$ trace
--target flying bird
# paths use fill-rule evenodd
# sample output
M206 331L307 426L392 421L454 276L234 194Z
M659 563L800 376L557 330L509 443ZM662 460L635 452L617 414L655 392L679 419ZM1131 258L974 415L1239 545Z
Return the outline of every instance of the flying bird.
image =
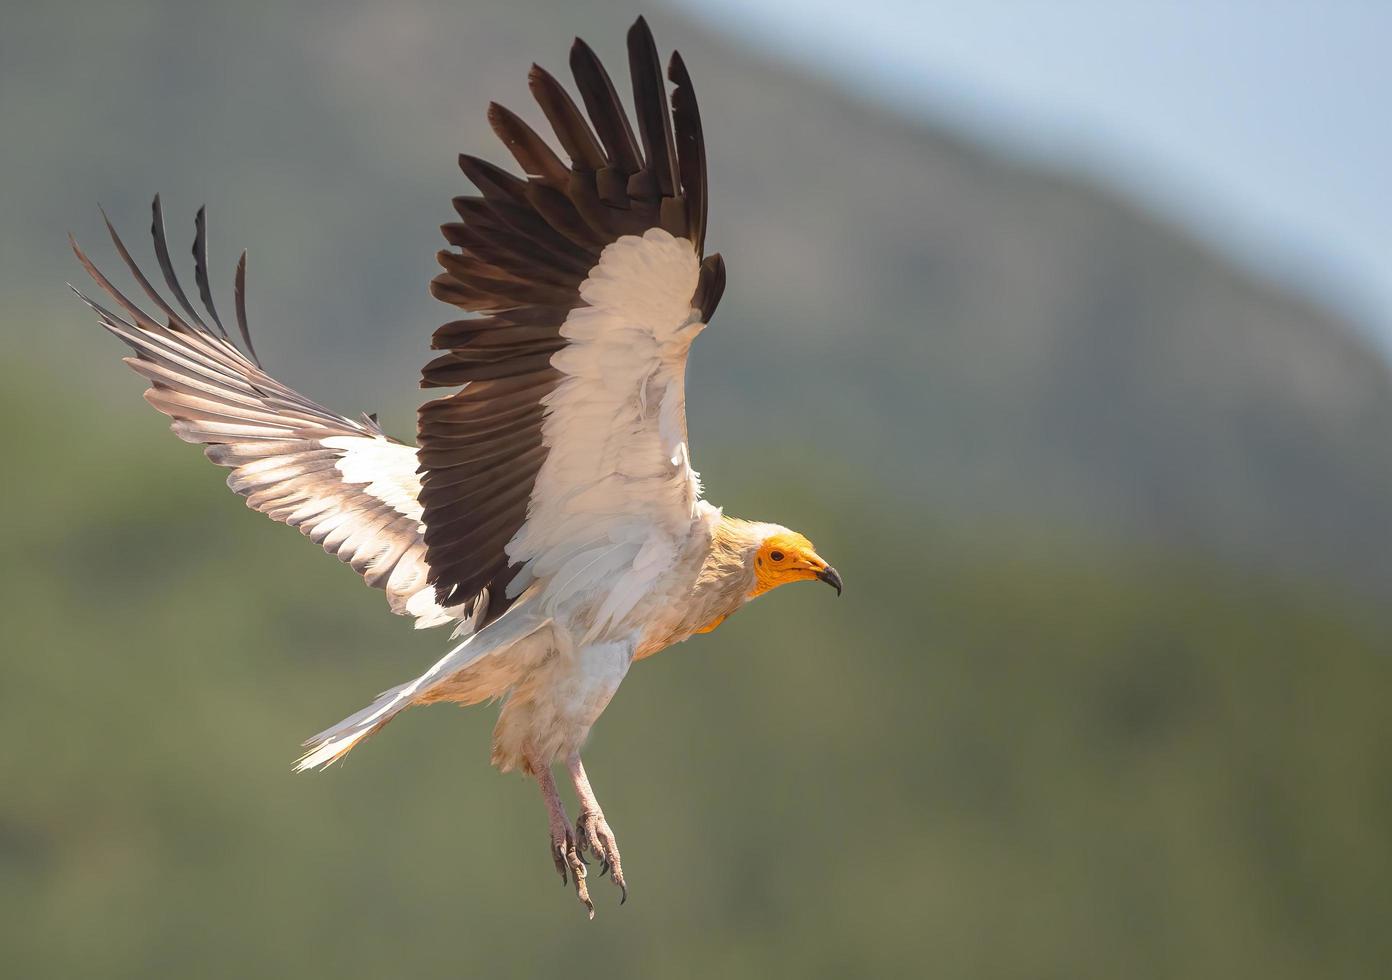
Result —
M432 295L470 314L437 328L420 385L453 390L418 409L418 447L388 437L373 416L338 416L263 371L247 329L244 251L234 273L235 337L218 314L209 283L205 212L197 212L193 252L198 311L175 275L158 196L153 205L153 246L166 293L147 279L108 219L111 241L153 312L132 301L73 244L78 260L110 298L108 307L78 293L108 330L133 349L124 362L149 381L145 400L172 419L173 432L231 471L227 485L257 511L299 530L384 592L393 613L414 617L416 628L452 625L454 648L427 670L306 741L298 771L327 767L414 704L502 702L492 741L492 762L503 772L519 770L536 780L547 808L552 860L593 918L585 854L628 896L619 847L582 764L581 746L634 662L717 626L748 601L786 583L818 579L841 593L842 580L806 537L777 524L735 519L706 501L689 453L684 407L687 351L715 312L726 280L722 258L705 252L708 197L704 134L688 69L675 52L664 73L649 27L640 17L626 35L636 131L609 75L588 44L575 39L568 59L583 110L554 76L534 64L528 84L561 152L509 109L491 103L487 119L524 175L461 154L458 164L479 193L453 198L459 221L447 223ZM580 808L570 822L552 772L563 764Z

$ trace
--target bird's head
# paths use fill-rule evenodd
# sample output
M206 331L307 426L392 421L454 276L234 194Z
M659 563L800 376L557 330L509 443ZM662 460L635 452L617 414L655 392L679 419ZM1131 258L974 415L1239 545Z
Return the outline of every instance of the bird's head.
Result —
M796 581L819 580L833 586L839 596L842 590L842 581L836 570L817 554L811 542L801 534L773 525L769 532L763 537L753 555L754 586L749 595L753 598L781 585Z

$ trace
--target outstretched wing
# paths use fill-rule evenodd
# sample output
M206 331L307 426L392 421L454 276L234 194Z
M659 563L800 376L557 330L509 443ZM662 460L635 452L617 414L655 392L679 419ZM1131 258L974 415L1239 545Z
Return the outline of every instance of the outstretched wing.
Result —
M608 75L590 47L576 39L569 62L589 120L554 77L533 65L529 86L569 162L565 162L519 116L493 103L488 120L526 175L520 178L468 155L459 164L480 194L453 200L461 220L441 229L456 250L438 253L445 272L431 283L434 296L483 317L447 323L436 331L432 345L447 352L425 366L423 387L463 386L456 394L423 405L418 416L425 539L437 601L446 606L485 595L484 621L494 619L532 582L551 603L604 583L595 626L620 618L689 533L700 489L687 452L683 376L688 346L713 311L725 284L720 256L703 257L706 220L706 166L701 124L689 76L679 54L670 59L671 110L656 46L641 17L627 35L638 137Z
M197 287L212 327L192 307L175 274L166 242L159 198L155 198L152 230L157 259L180 314L146 279L108 220L107 225L114 245L138 285L165 319L161 322L123 295L73 242L78 260L123 312L113 312L78 292L106 328L135 351L123 360L151 383L144 398L173 420L172 429L184 441L206 445L205 454L215 463L232 469L227 484L254 509L295 528L358 571L369 585L385 590L393 612L417 617L417 628L469 618L470 608L445 609L434 601L421 528L416 450L386 437L372 418L356 421L333 414L263 372L256 357L244 317L245 252L236 266L235 307L242 348L231 339L215 309L207 274L205 214L198 211L193 252Z

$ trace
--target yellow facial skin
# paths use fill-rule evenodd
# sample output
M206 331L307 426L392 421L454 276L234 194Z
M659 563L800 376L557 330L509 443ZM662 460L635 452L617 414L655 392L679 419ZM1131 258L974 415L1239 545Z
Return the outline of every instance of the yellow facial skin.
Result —
M842 582L838 573L817 554L811 542L803 536L794 532L774 534L766 539L755 556L755 585L749 596L754 598L778 586L792 582L818 579L832 585L840 595Z

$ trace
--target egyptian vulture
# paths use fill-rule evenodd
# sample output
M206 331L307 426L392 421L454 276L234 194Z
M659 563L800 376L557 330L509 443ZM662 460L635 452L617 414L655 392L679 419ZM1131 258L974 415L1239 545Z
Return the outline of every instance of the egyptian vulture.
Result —
M112 306L83 297L105 328L135 351L124 361L149 381L145 400L172 419L173 432L231 471L227 483L252 508L303 533L386 593L392 612L413 617L417 628L450 625L457 644L432 667L306 741L298 771L328 766L413 704L501 702L491 759L502 772L518 769L536 780L546 804L554 865L593 916L586 878L586 851L627 897L616 838L591 788L580 754L585 738L634 662L715 627L749 600L785 583L817 579L841 591L841 578L804 537L780 525L732 519L704 500L688 451L684 401L687 352L720 301L726 272L719 254L705 255L708 191L702 127L687 67L674 52L664 75L651 33L641 17L626 35L637 134L605 68L582 40L573 42L569 63L584 111L554 76L534 65L528 83L562 153L514 113L494 102L487 117L524 176L464 154L458 162L479 193L452 200L459 220L441 226L451 249L437 254L444 271L429 284L433 296L470 314L436 329L420 386L453 390L418 409L418 447L387 437L373 417L351 418L333 413L265 373L253 349L245 315L245 252L235 269L235 338L218 315L208 280L205 212L198 211L193 249L195 282L204 312L196 310L174 273L157 196L151 234L166 294L144 275L108 219L113 246L155 311L147 313L72 246ZM556 763L564 764L578 799L578 818L571 824L553 778Z

